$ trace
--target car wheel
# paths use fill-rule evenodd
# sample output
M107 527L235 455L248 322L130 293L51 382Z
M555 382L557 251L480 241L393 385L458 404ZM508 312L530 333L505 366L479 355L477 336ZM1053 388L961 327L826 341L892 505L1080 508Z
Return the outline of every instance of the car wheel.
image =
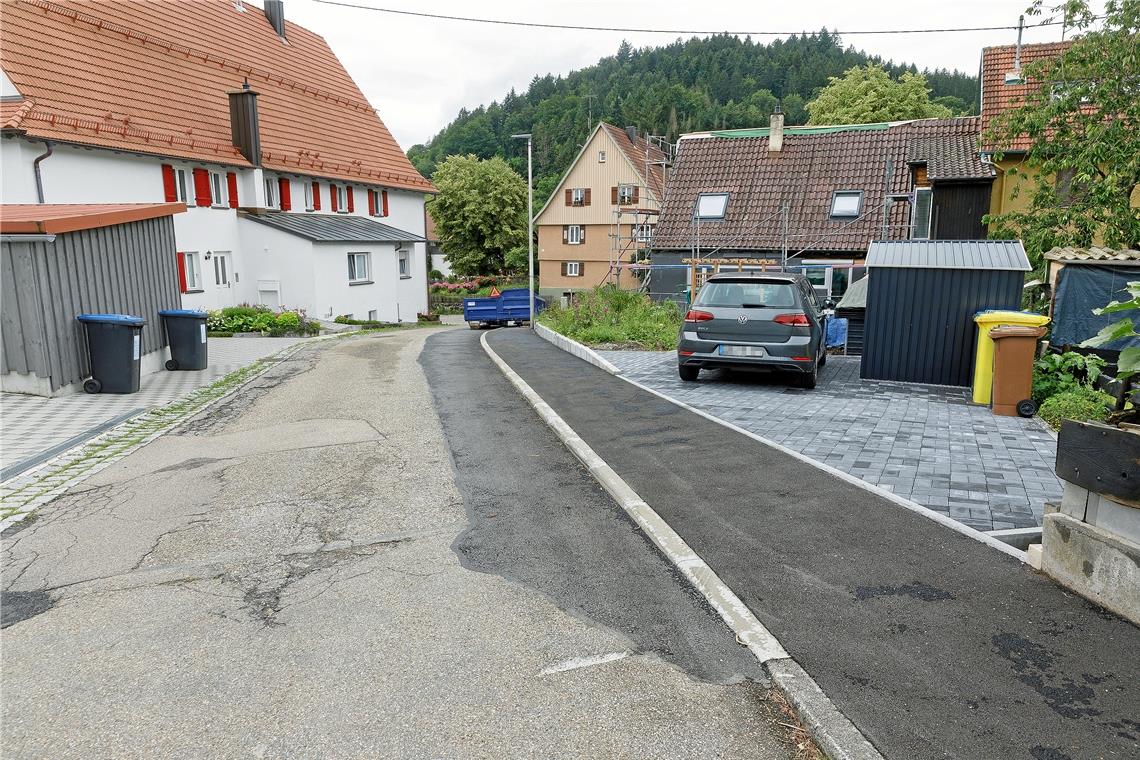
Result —
M822 351L820 358L818 362L818 366L822 368L826 364L828 355L825 347Z
M818 365L813 365L810 372L804 373L801 378L801 386L807 389L813 389L817 387L818 371Z
M698 380L700 368L682 365L678 365L678 372L679 376L682 381L690 382Z

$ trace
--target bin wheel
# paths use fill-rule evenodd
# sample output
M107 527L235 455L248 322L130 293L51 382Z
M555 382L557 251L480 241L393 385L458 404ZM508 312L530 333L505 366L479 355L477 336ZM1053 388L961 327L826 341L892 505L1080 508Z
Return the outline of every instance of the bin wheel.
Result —
M169 371L175 371L179 369L179 365L177 361L173 359L165 361L165 369Z
M96 394L100 393L102 389L102 385L100 381L94 378L89 378L83 384L83 390L89 394Z
M1016 406L1016 410L1019 416L1028 418L1033 416L1037 412L1038 406L1032 399L1026 399L1018 402Z

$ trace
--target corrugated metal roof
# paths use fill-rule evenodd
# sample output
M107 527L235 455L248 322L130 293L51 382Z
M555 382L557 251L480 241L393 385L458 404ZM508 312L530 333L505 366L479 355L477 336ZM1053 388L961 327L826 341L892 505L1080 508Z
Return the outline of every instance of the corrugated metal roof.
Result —
M866 263L868 267L895 268L969 269L1017 271L1029 271L1031 268L1021 240L942 240L926 241L908 240L904 241L873 241L869 246Z
M1126 249L1113 249L1101 247L1084 248L1068 247L1056 247L1045 253L1044 259L1069 263L1111 263L1115 262L1131 264L1140 260L1140 250Z
M394 243L426 241L423 237L360 216L331 214L289 213L279 212L262 215L243 214L242 218L269 226L317 242L336 243L340 242L363 243L388 242Z

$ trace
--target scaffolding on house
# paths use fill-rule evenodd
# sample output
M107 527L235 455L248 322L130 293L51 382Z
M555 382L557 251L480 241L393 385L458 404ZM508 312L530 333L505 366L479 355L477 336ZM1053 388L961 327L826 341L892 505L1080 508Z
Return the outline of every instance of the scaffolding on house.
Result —
M629 198L616 197L609 237L611 242L609 269L603 283L631 289L643 289L647 287L651 269L638 266L648 261L652 234L659 214L660 197L667 179L667 171L672 162L675 148L664 136L646 135L639 183L632 185L623 185L622 188L628 188ZM660 167L661 180L659 189L648 184L656 167ZM660 151L664 158L657 159L651 152L651 147ZM638 205L652 198L653 207ZM627 275L626 282L622 281L623 270Z

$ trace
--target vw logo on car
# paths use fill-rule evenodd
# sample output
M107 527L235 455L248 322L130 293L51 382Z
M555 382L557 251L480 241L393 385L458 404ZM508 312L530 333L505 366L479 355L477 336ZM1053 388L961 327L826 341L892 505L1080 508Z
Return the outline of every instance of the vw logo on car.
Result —
M736 318L740 324L744 324L748 322L748 317L745 315L740 315Z

